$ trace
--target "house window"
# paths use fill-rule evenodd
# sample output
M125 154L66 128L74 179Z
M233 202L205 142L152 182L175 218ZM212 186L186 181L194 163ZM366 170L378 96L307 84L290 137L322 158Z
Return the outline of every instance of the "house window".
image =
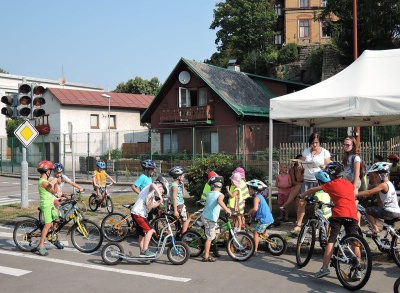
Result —
M99 129L99 115L97 114L91 114L90 117L90 128L93 129Z
M331 28L330 24L326 21L322 21L321 24L321 37L324 38L330 38L332 34Z
M168 154L170 153L174 154L178 152L178 135L175 133L169 134L171 133L167 133L162 135L163 143L163 152L164 154Z
M198 105L201 106L206 106L207 104L207 88L199 88L198 91Z
M110 129L116 129L116 115L110 115Z
M299 20L299 38L309 38L310 21L308 20Z
M189 89L180 87L179 89L178 106L181 107L189 107L202 106L206 106L207 104L207 88L193 88Z
M302 8L309 7L309 0L300 0L299 7Z
M322 0L321 3L321 7L326 7L327 5L327 0Z
M281 31L280 31L276 32L276 33L274 37L274 43L275 45L279 45L282 44L282 35Z
M206 153L211 154L218 153L218 132L203 132L202 135L202 140L203 152Z
M179 90L179 99L178 97L179 103L179 107L189 107L191 106L190 101L190 93L189 89L183 88L180 87Z
M283 15L282 14L281 4L280 3L277 3L273 6L275 7L275 11L276 15L281 16L279 15Z

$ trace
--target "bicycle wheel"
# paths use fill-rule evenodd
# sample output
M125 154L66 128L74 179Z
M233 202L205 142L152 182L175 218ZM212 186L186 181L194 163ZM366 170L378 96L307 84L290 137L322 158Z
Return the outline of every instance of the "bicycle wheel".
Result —
M153 242L153 243L157 244L159 239L159 236L162 230L162 229L166 224L165 216L163 215L162 215L155 218L150 222L150 226L155 230L155 233L153 233L151 238ZM176 238L177 231L181 231L181 224L179 220L175 216L169 215L167 216L170 224L173 234ZM171 238L169 238L167 242L168 245L171 241ZM168 230L164 230L165 233L168 233Z
M335 249L334 256L335 254L334 263L336 274L341 284L347 289L353 291L361 289L367 282L369 280L372 268L372 261L370 249L365 239L359 235L355 234L346 234L339 244L342 249ZM348 262L341 261L344 258L349 258Z
M21 251L30 252L35 251L39 245L41 234L41 228L40 222L31 219L27 219L17 223L14 229L13 234L13 239L15 244Z
M222 235L219 235L217 241L217 245L222 247L226 246L227 241L228 243L229 237L229 230L225 230ZM219 217L217 221L218 226L221 227L226 223L227 223L227 220L224 218L226 217ZM218 231L217 234L219 234Z
M129 222L128 219L124 218L127 217L122 214L118 213L113 213L108 215L102 220L101 227L101 231L104 237L109 241L121 242L122 241L126 238L131 227Z
M198 232L197 232L189 230L182 234L182 242L186 243L188 245L190 253L190 257L197 257L201 255L204 250L204 245L205 241Z
M99 227L92 221L85 219L74 224L71 228L71 240L75 248L80 251L86 253L90 253L96 251L101 245L103 240L103 236Z
M391 253L395 262L398 267L400 267L400 238L395 235L397 234L394 234L392 238L391 247ZM397 233L400 234L400 230L397 230Z
M325 252L325 250L327 243L327 227L325 226L320 226L319 229L318 238L321 249L322 247L323 252ZM323 230L324 229L326 230Z
M393 292L395 293L399 293L400 287L400 276L395 282L393 288Z
M104 262L108 265L115 265L121 262L122 258L119 256L125 253L124 252L123 248L119 243L109 242L102 248L101 255Z
M105 205L106 209L109 214L113 213L114 207L113 202L111 198L112 197L107 196L105 200Z
M175 246L171 244L169 246L167 251L167 255L168 259L172 264L177 265L181 265L185 263L186 263L190 256L190 250L187 244L181 241L175 241Z
M83 213L87 212L87 206L83 200L84 199L81 199L77 201L76 204L76 205L79 209L82 214L85 214Z
M97 196L96 194L92 194L89 198L89 207L92 212L96 212L99 206L98 203L97 199L96 201Z
M287 247L287 242L281 235L277 234L270 234L268 238L269 241L266 242L266 250L270 253L275 256L279 256L281 255L286 251Z
M228 254L233 260L238 261L245 261L249 259L254 253L255 249L255 246L254 239L249 235L245 232L236 232L234 236L229 239L227 243L226 248Z
M296 249L296 262L297 264L300 268L306 266L310 260L314 249L316 236L315 235L315 224L311 222L311 223L308 222L302 227L297 240Z

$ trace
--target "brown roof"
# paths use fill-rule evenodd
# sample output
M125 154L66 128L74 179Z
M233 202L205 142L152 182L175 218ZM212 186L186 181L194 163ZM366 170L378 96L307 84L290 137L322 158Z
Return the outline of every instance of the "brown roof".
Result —
M77 90L54 88L47 88L59 101L61 104L66 105L91 106L108 107L108 99L101 96L101 94L106 94L111 96L110 106L114 108L126 108L143 109L147 109L150 104L154 98L154 96L138 94L115 93L111 92L88 91L84 90Z

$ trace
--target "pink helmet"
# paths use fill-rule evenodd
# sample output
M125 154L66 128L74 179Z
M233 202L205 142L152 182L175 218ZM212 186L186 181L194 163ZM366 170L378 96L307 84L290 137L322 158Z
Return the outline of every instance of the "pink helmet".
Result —
M243 168L239 167L238 167L232 172L232 176L234 173L239 173L241 177L241 179L245 179L245 172Z
M231 179L234 186L236 187L240 187L241 183L241 178L242 180L240 173L236 172L235 174L234 172L230 178Z

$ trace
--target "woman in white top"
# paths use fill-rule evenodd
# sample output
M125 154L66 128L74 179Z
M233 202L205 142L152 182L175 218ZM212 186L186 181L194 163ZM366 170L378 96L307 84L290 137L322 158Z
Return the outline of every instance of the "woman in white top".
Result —
M309 140L309 148L305 149L302 154L302 160L309 162L313 162L322 169L330 162L330 152L327 150L321 147L322 139L318 132L315 132L310 135ZM314 175L314 170L311 168L304 168L304 179L302 184L300 193L302 194L309 189L318 186L318 182ZM297 234L300 232L302 221L304 217L305 213L305 206L304 202L300 202L297 212L297 216L296 227L290 232L293 234Z

